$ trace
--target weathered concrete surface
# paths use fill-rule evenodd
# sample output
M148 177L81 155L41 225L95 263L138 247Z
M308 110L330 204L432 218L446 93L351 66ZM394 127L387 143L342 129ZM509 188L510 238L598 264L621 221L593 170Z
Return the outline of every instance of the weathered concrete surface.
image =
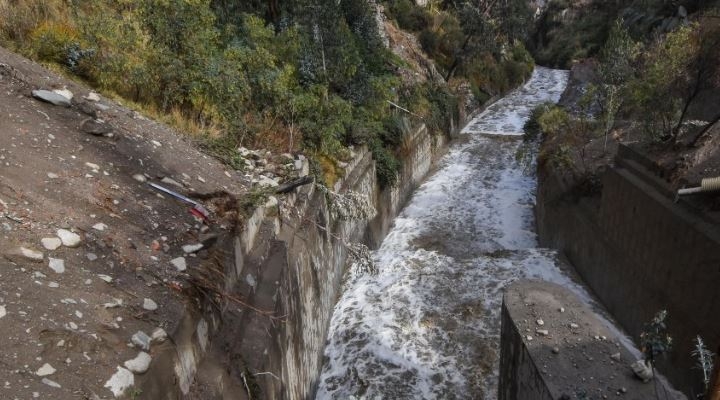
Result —
M696 362L691 355L695 335L701 335L712 350L720 345L720 301L720 233L717 226L682 203L674 205L670 189L664 186L663 181L635 161L620 157L615 168L608 169L602 178L603 187L601 196L577 197L562 177L549 170L540 170L537 204L537 218L539 237L542 245L556 248L564 252L579 274L628 333L637 339L645 324L661 309L667 309L669 332L673 339L673 348L668 357L659 362L660 370L670 379L674 386L688 394L701 392L700 372L693 368Z
M558 285L539 281L521 280L511 285L504 295L502 312L499 400L599 399L619 397L625 399L655 399L654 383L643 383L635 377L629 366L635 360L632 355L620 342L618 337L608 330L604 322L572 292Z

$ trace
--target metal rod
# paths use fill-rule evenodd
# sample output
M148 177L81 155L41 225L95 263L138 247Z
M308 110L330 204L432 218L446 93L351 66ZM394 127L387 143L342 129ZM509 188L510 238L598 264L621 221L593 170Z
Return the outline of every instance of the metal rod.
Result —
M200 203L180 194L176 192L154 183L148 183L149 185L157 190L158 190L174 197L178 199L188 203L196 206L200 206Z

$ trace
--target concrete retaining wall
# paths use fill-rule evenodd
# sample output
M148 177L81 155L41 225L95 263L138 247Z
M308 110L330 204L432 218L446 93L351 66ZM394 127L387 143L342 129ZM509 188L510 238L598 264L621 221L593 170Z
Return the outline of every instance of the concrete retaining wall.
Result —
M407 139L407 152L403 159L403 168L396 186L381 191L377 183L374 161L370 152L363 148L356 151L345 172L332 189L340 194L352 191L367 195L379 212L373 220L340 221L332 219L326 195L312 185L303 186L281 199L277 206L260 206L239 228L236 234L223 238L216 244L213 255L214 265L221 272L216 283L229 295L243 303L228 299L217 301L201 297L196 305L190 304L183 323L170 336L174 339L158 349L151 368L139 386L148 399L174 399L188 394L205 399L245 399L249 388L254 398L283 399L305 399L313 397L317 387L329 322L342 286L348 255L346 244L360 242L372 246L380 243L405 202L431 169L433 162L444 150L447 138L430 135L423 124Z
M606 323L567 289L548 282L521 280L508 287L503 298L501 336L500 371L498 400L509 400L592 399L613 398L620 396L624 399L655 399L655 389L652 383L646 384L635 378L627 365L635 360Z
M712 349L720 345L720 267L720 230L683 204L676 204L666 195L672 191L662 187L662 182L636 161L620 158L617 167L607 170L602 177L603 187L601 196L579 198L572 195L572 191L559 175L547 170L540 172L537 205L537 221L541 245L559 249L565 254L585 281L612 314L635 339L658 310L667 309L669 314L669 330L674 342L674 347L668 358L660 363L660 368L677 388L688 394L701 392L700 373L694 366L696 362L691 356L693 338L700 334Z

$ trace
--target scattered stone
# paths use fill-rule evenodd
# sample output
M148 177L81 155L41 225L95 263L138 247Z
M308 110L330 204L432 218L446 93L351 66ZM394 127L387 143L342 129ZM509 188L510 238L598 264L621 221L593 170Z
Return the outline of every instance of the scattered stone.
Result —
M110 308L114 308L119 307L122 305L123 301L122 299L113 298L113 301L111 302L105 303L104 302L103 307L107 309Z
M131 177L135 180L139 182L143 183L147 181L147 178L142 174L135 174Z
M109 276L104 274L97 274L98 278L99 278L107 283L111 283L112 281L112 277Z
M18 250L19 254L26 258L26 259L30 260L34 262L42 262L44 259L44 255L42 252L31 249L24 247L20 247Z
M151 340L152 343L161 343L163 342L167 339L168 335L166 331L164 329L160 328L156 328L152 333Z
M94 261L98 259L98 256L94 253L88 253L87 252L86 257L89 261Z
M98 231L105 231L103 230L107 229L107 225L103 223L98 223L94 225L93 224L93 229L97 230Z
M64 273L65 271L64 259L49 258L49 263L48 265L50 269L59 274Z
M97 136L104 136L111 135L113 131L113 127L105 121L98 119L88 118L81 122L80 129L85 133Z
M50 91L40 89L42 90L33 90L31 95L35 98L48 103L58 106L70 107L72 102L68 98L63 95Z
M157 310L158 306L156 302L151 299L147 298L144 298L143 305L144 310L153 311Z
M144 350L149 350L151 341L151 339L147 334L142 331L137 331L131 338L131 342Z
M48 287L53 288L58 288L59 286L60 285L56 282L49 282L48 285Z
M105 383L104 387L108 388L113 394L116 398L122 396L126 390L134 385L134 377L133 373L123 367L117 366L117 372Z
M84 318L83 317L83 313L78 310L75 311L75 316L80 319Z
M162 147L162 145L159 141L155 140L151 140L151 143L156 147Z
M50 172L46 174L49 179L55 179L59 178L59 175L55 173Z
M56 237L52 237L50 238L45 238L41 239L41 243L45 249L50 250L55 250L59 248L62 244L62 240Z
M571 329L575 329L579 328L579 325L575 323L570 323L569 326Z
M628 388L622 387L619 391L624 394L625 392L626 394L628 390L626 389Z
M124 364L125 368L126 368L134 373L141 374L145 373L149 369L150 363L152 359L148 353L144 352L140 352L134 359L126 361Z
M552 349L552 353L557 354L561 353L560 352L560 349L557 347L553 347Z
M182 188L184 188L184 186L180 183L169 177L163 177L161 180L162 183L164 183L176 186Z
M653 377L653 372L651 368L647 366L644 360L639 360L632 364L631 363L631 368L636 376L642 380L645 383L649 382Z
M85 162L85 166L89 167L90 168L93 170L99 170L99 168L100 168L98 164L87 162Z
M529 335L527 335L526 338L528 341L532 341L533 339L533 337Z
M69 90L65 87L62 89L55 89L51 92L53 92L66 98L69 100L72 100L74 96L74 94Z
M169 261L178 271L185 271L187 268L186 259L183 257L178 257Z
M100 101L100 97L98 93L94 92L90 92L85 98L87 100L91 101L96 102Z
M618 353L613 353L615 354L610 355L610 358L615 361L618 361L618 363L621 359L621 355L618 351Z
M81 240L80 236L68 230L64 229L58 229L56 233L59 238L64 246L73 248L79 246Z
M69 325L69 326L72 330L76 330L78 329L78 325L75 323L71 321L68 325Z
M197 243L199 244L190 244L182 246L183 251L187 254L195 253L196 252L203 248L203 244L201 243Z
M541 319L539 319L536 321L537 325L542 326L544 325L544 321Z
M42 383L51 387L57 388L61 388L61 385L56 382L51 380L47 378L43 378L41 381Z
M7 314L6 307L3 305L4 306L0 306L0 318L2 318L6 316Z
M536 332L537 334L543 336L547 336L549 335L549 331L547 330L537 329Z
M76 103L75 104L76 108L83 113L95 119L97 118L97 109L94 104L86 101L81 101Z
M54 374L57 370L50 365L51 364L46 363L36 371L36 375L39 376L48 376Z

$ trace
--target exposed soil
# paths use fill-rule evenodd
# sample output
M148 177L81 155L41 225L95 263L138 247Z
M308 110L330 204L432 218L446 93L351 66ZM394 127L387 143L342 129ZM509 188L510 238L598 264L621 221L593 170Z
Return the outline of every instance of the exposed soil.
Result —
M105 383L125 361L134 358L140 349L130 344L130 337L140 329L149 335L159 326L172 335L185 309L188 272L199 266L208 246L196 254L185 254L181 245L199 243L232 228L232 224L212 217L208 227L189 213L189 206L133 178L137 174L183 194L219 192L241 195L249 185L248 179L227 168L213 158L199 151L190 139L164 125L148 120L138 113L102 97L97 101L82 99L90 94L89 88L50 72L41 66L0 48L0 348L4 349L0 356L0 397L26 399L113 398ZM38 101L31 96L31 90L68 88L74 95L72 107L67 108ZM82 239L78 247L42 248L41 239L54 237L59 228L73 231ZM112 137L89 135L79 128L93 113L113 127ZM20 246L43 253L37 262L16 254ZM65 269L61 274L48 267L50 258L63 260ZM179 271L169 260L185 256L188 271ZM42 377L35 373L47 362L56 372ZM155 311L143 306L149 298L158 305ZM130 397L142 395L131 388L126 395ZM161 183L162 178L170 178L178 184ZM44 378L54 381L57 386L42 382Z

